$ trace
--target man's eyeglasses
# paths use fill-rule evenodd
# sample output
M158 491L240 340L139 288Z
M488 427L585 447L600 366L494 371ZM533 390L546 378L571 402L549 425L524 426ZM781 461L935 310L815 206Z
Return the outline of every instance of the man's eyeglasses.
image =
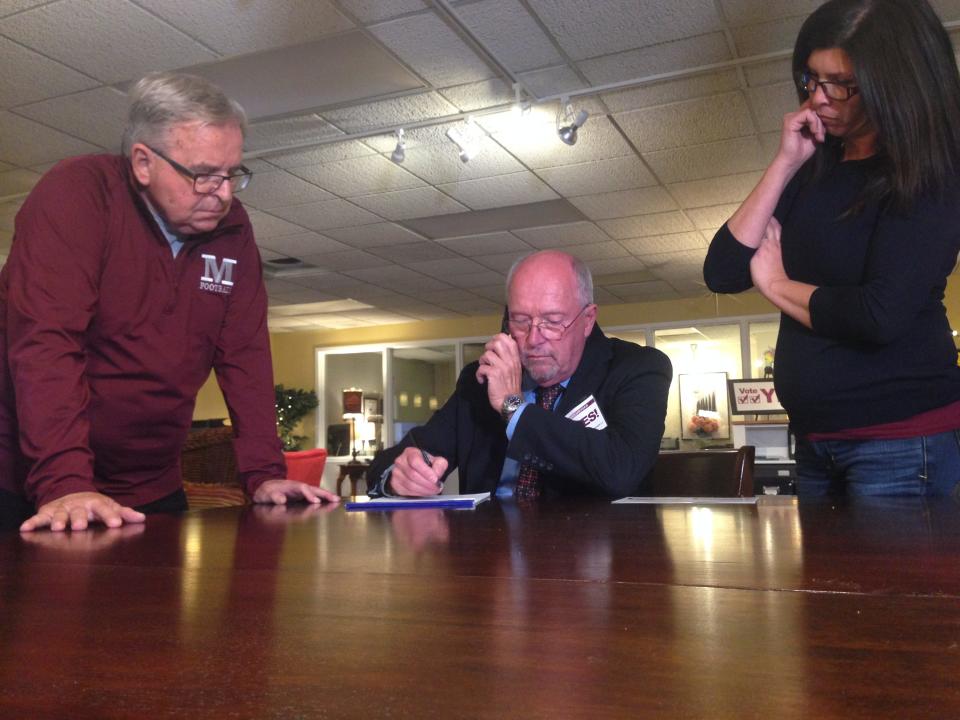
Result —
M200 194L213 194L219 189L224 181L229 182L232 193L240 192L248 186L252 176L252 172L242 164L239 168L240 172L230 175L224 175L194 172L173 160L151 146L147 146L151 151L163 159L180 173L193 181L194 191Z
M512 334L517 335L524 336L531 332L532 328L536 327L545 340L556 341L562 339L565 333L577 320L590 305L588 304L583 306L574 318L568 324L543 320L537 323L533 323L531 318L519 319L515 319L511 316L508 320L508 326Z
M813 95L818 87L822 88L827 98L838 101L847 101L853 96L859 93L859 86L845 82L821 81L809 71L804 71L800 76L800 87L809 95Z

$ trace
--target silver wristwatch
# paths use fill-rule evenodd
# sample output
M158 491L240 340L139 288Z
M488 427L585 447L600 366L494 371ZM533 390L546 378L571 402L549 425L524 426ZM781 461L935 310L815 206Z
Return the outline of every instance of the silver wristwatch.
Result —
M501 408L501 416L505 422L509 422L514 412L521 407L524 402L523 397L517 394L514 394L505 396Z

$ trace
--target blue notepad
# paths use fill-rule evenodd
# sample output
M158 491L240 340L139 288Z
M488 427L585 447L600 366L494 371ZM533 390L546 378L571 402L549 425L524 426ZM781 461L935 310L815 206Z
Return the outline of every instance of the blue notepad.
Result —
M459 495L439 495L431 497L421 498L387 497L349 502L345 503L345 510L350 511L361 511L411 509L436 508L459 509L474 509L478 504L490 499L490 492Z

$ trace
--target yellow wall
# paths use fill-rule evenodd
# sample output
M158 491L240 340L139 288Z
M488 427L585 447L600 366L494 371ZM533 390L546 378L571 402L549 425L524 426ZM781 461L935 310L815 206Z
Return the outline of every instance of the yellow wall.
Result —
M500 319L499 315L479 317L415 322L406 324L353 329L279 333L271 335L275 381L290 387L316 390L314 356L316 347L323 347L427 340L490 335L499 328ZM736 295L709 295L681 300L639 303L601 307L599 311L599 322L606 327L773 313L777 310L755 291ZM198 419L225 417L227 413L218 387L212 376L198 396L194 417ZM954 272L948 284L945 302L952 327L960 329L960 274ZM311 415L303 423L302 434L311 436L304 447L311 447L315 419Z

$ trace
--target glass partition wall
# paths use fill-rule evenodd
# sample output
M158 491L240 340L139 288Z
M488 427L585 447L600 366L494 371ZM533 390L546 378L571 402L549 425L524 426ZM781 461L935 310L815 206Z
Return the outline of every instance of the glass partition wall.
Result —
M317 438L325 438L328 451L333 458L369 458L377 449L395 444L409 428L422 424L450 397L462 367L480 357L487 338L471 338L317 349L317 385L321 405L317 413ZM779 320L775 315L736 318L724 318L669 324L618 326L604 329L608 335L661 349L672 361L674 374L670 391L664 441L664 448L691 448L732 444L731 417L727 394L727 380L742 378L765 378L772 373ZM356 400L357 390L363 395L359 413L344 405Z

